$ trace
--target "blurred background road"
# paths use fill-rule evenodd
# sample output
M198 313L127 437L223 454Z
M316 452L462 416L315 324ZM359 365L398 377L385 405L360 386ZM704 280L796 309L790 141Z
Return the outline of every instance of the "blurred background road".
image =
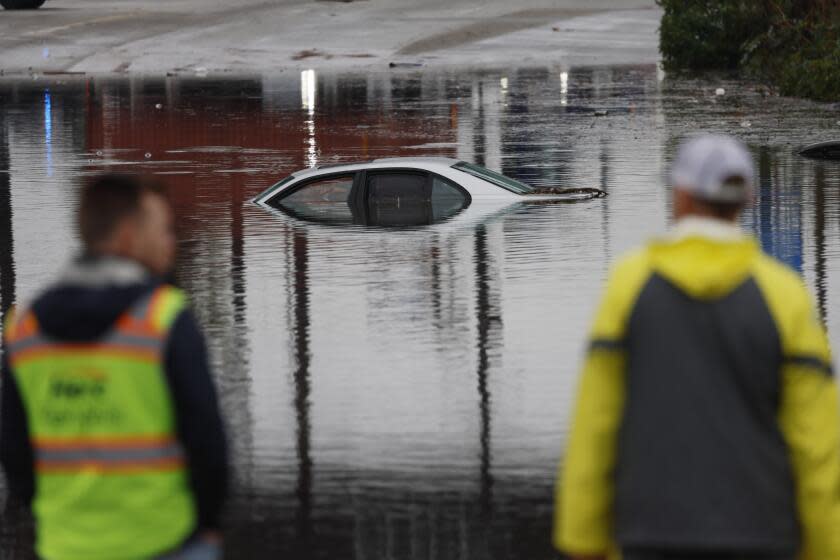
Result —
M511 62L521 66L555 61L567 64L603 64L646 63L658 61L656 32L661 14L653 0L428 0L367 0L345 1L294 0L239 0L233 3L216 0L172 0L165 2L146 0L49 0L41 10L22 12L0 11L0 69L3 73L44 72L133 72L152 74L171 72L268 72L291 68L370 68L394 63L433 66L478 66Z

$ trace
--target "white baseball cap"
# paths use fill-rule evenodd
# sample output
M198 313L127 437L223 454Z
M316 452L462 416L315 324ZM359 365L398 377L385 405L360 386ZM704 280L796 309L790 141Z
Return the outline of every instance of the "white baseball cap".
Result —
M681 145L671 169L671 181L674 188L686 191L701 199L713 202L740 203L750 200L753 195L754 168L751 155L743 144L734 138L723 135L704 135L691 138Z

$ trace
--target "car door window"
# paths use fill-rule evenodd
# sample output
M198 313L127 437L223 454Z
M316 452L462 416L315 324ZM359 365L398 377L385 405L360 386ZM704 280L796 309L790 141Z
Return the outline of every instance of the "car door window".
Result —
M314 181L302 186L280 200L281 204L320 203L326 203L347 202L350 196L353 184L353 175L332 177Z
M320 179L310 182L284 196L280 195L279 200L273 201L275 206L303 219L336 223L353 223L353 214L349 202L355 176L351 174Z
M369 173L366 180L369 223L373 225L395 226L400 225L419 225L430 224L451 217L469 204L468 195L460 188L440 176L419 172L404 171L406 172L385 172Z
M406 204L419 203L425 202L428 198L427 193L427 175L420 173L378 173L368 175L367 181L368 191L368 199L371 203L381 206L394 206L399 207Z
M370 225L391 226L397 226L420 225L430 223L431 219L429 204L428 188L428 175L423 173L399 172L381 173L367 175L367 200L369 220Z
M452 183L445 179L439 176L433 176L431 192L431 205L433 221L440 221L453 216L470 204L466 194Z

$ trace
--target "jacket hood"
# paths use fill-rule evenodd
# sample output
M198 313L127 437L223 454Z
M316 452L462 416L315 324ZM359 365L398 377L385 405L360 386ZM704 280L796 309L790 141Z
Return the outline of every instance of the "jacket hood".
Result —
M118 317L128 310L139 299L161 283L150 275L139 265L130 261L109 257L84 257L69 264L57 282L40 295L31 307L44 333L60 340L75 341L88 341L98 338L111 329Z
M740 234L725 236L710 235L696 228L687 228L687 231L676 231L674 236L651 243L649 250L652 269L691 296L700 299L717 299L725 296L745 281L750 274L755 260L761 253L755 241L751 238Z

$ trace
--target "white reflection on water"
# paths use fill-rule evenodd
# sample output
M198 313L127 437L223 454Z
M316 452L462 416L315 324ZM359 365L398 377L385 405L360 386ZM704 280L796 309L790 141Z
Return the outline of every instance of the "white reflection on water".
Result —
M307 167L313 167L317 165L318 155L315 132L316 88L316 74L314 70L310 69L301 72L301 91L302 107L307 113L307 118L305 122L308 136L306 142L306 161Z
M561 105L567 105L568 101L567 99L568 95L568 72L564 71L560 73L560 101Z

